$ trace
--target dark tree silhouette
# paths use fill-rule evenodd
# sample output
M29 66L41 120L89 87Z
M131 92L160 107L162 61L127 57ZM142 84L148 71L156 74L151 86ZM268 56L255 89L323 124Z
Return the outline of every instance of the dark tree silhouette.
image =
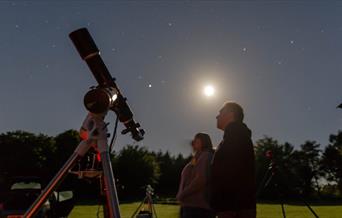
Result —
M145 188L148 184L154 186L158 181L160 173L159 165L155 157L149 152L145 148L141 147L128 145L121 150L115 159L113 163L116 178L118 181L118 188L120 192L120 197L125 198L133 198L141 196L145 194Z
M327 176L325 177L330 181L336 182L339 190L339 193L341 196L342 192L342 131L340 131L335 135L330 135L330 139L328 140L330 141L329 145L325 147L323 154L322 161L322 167Z
M159 180L159 181L156 187L156 191L159 195L166 196L174 197L176 192L177 192L180 178L180 175L183 168L189 160L189 158L185 159L180 153L178 156L171 156L169 152L159 152L155 154L157 160L160 166L160 170L161 174Z
M307 141L300 146L300 150L294 151L292 160L295 167L295 174L299 181L298 182L301 194L305 197L309 197L320 191L320 185L318 181L320 177L320 156L321 150L318 148L321 146L314 141Z
M342 130L335 135L331 135L329 145L324 148L324 153L320 149L320 145L313 141L306 141L297 150L289 143L282 144L270 137L265 137L257 141L255 148L257 181L258 188L271 160L265 155L272 150L275 174L274 180L279 187L269 186L263 191L260 197L264 199L275 199L279 196L283 198L287 197L296 198L299 193L308 199L319 195L322 187L322 194L333 193L334 187L338 187L339 192L334 192L341 196L342 192ZM80 141L78 132L74 130L68 130L54 137L21 131L17 131L0 134L0 190L7 178L18 176L40 176L45 183L50 180L70 156ZM156 194L162 197L175 197L178 188L181 171L191 157L184 158L181 154L174 156L167 152L151 152L141 147L129 145L111 156L120 199L136 199L144 195L144 188L149 184L155 188ZM74 176L68 176L62 186L70 187L75 191L77 196L97 196L99 192L97 181L90 183L84 180L79 180ZM337 184L324 186L318 182L322 178Z
M9 177L17 176L30 175L34 175L47 176L51 174L50 167L52 167L51 161L54 157L56 151L56 147L53 138L42 134L36 135L27 132L21 131L16 131L14 132L10 132L0 135L0 173Z
M74 130L68 130L58 135L54 138L56 147L55 158L55 164L56 169L54 170L57 170L64 164L74 151L80 142L80 138L78 132Z

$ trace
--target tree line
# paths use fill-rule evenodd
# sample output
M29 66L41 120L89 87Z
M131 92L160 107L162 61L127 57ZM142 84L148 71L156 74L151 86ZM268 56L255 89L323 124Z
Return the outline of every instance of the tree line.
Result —
M300 196L311 199L334 198L342 198L342 130L329 136L329 145L322 146L314 141L307 141L300 145L296 146L287 143L280 143L276 140L267 136L255 142L256 172L256 183L259 191L258 198L273 200L279 198L296 198ZM41 134L35 134L23 131L15 131L0 134L0 189L4 189L6 183L12 178L19 176L39 176L45 183L49 181L70 156L80 141L78 132L74 130L68 130L54 137ZM144 147L128 145L119 151L113 153L111 158L119 196L123 200L128 200L143 197L147 185L154 187L156 195L163 197L174 197L177 192L181 170L190 160L191 156L174 155L166 151L150 151ZM69 175L61 187L72 188L78 196L98 195L99 190L98 181L87 179L80 180L75 176ZM73 170L77 171L80 167L85 168L92 164L91 153ZM268 184L267 176L273 176Z

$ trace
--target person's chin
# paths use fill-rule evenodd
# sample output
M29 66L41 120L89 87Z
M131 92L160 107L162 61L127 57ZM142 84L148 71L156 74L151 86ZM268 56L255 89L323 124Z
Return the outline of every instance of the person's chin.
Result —
M217 123L216 127L219 129L221 129L220 125Z

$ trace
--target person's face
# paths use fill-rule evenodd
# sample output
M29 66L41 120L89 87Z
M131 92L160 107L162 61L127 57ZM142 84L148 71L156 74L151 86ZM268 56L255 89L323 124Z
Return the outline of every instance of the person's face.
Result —
M233 112L229 111L226 109L222 108L219 112L220 113L216 116L217 122L217 128L223 130L224 130L227 125L234 120L234 116Z
M202 143L201 140L195 137L192 141L192 145L191 143L193 150L193 151L198 152L196 151L201 151L202 147Z

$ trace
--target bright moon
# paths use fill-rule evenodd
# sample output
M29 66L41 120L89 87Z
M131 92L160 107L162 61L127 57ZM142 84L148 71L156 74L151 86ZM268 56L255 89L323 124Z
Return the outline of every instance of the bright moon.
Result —
M215 94L215 90L213 86L209 85L207 85L206 87L205 85L203 92L205 96L210 97L214 95Z

